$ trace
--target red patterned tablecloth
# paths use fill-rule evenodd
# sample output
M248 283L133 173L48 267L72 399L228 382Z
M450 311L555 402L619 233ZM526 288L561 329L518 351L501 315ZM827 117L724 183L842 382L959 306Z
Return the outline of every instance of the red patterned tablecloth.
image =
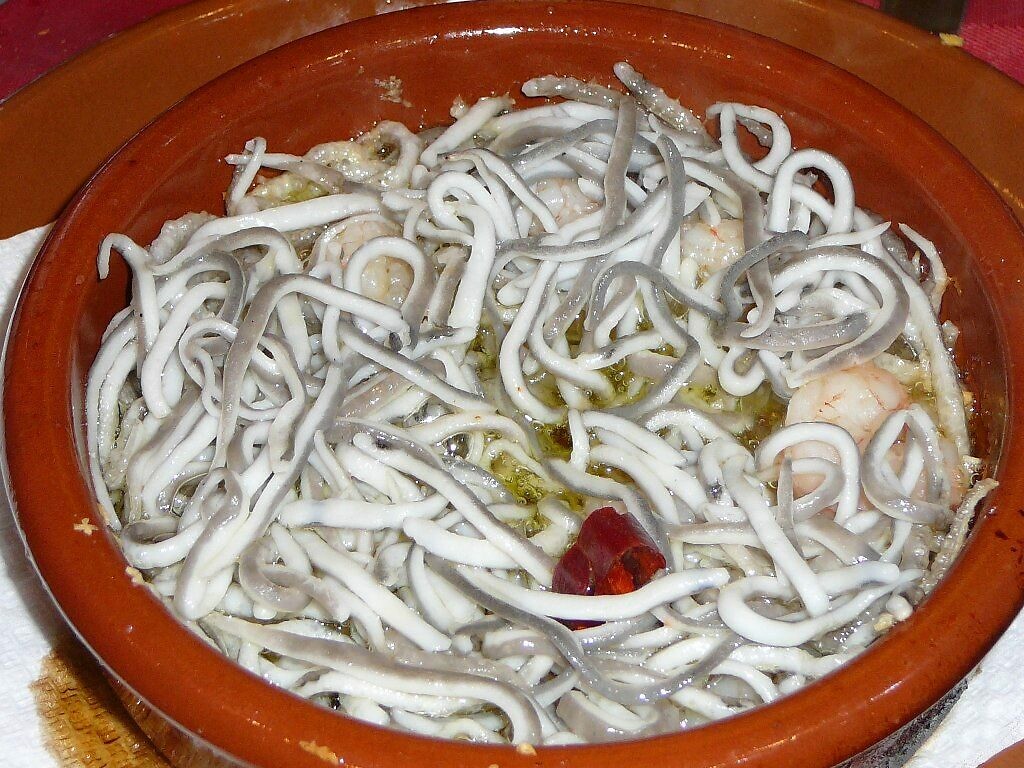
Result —
M964 21L960 31L968 51L1008 74L1024 84L1024 0L978 0L968 4Z
M184 0L0 0L0 100L69 58L105 38L167 9L184 4ZM967 51L991 64L1024 84L1024 0L969 0L959 33ZM859 0L877 9L881 0Z

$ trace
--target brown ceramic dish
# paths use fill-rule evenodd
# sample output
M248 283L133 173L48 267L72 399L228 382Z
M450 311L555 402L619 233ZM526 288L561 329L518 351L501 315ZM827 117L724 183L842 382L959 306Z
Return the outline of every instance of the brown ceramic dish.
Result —
M983 764L980 768L1020 768L1024 763L1024 743L1018 742L999 753Z
M219 79L161 117L115 156L77 197L52 232L21 299L8 351L4 405L10 479L17 516L36 564L61 609L89 647L124 683L177 726L221 753L256 766L322 766L325 761L359 766L620 765L629 764L705 766L830 766L859 752L914 718L964 676L1008 625L1024 598L1024 479L998 470L1024 453L1024 438L1015 423L1024 344L1010 333L1024 324L1024 308L1016 295L1024 270L1018 261L1024 238L998 197L946 141L899 106L857 79L796 50L711 22L657 10L592 3L493 2L437 7L367 20L327 31L269 54ZM83 471L81 406L85 377L107 320L126 302L127 274L120 264L102 285L95 277L96 246L106 233L119 230L148 243L164 220L195 209L219 210L230 171L219 159L256 134L281 151L300 151L317 142L358 132L385 118L426 125L443 120L453 97L510 91L536 73L554 72L607 81L613 61L628 58L697 109L721 98L764 104L786 114L798 145L815 145L839 154L853 170L860 204L913 224L937 242L956 281L945 311L962 329L959 359L982 406L976 422L977 448L1003 480L952 574L911 619L845 669L775 704L707 727L633 744L540 749L535 757L504 748L445 743L379 729L343 718L276 690L226 661L180 626L146 590L132 583L113 541L101 531L89 536L73 527L84 518L99 521ZM409 107L381 100L375 78L401 77Z

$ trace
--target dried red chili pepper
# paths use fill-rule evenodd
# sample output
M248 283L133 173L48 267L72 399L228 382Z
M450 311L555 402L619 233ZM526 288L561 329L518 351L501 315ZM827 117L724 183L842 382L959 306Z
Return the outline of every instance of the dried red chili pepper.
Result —
M552 587L553 591L565 594L593 595L595 588L593 566L582 549L575 544L564 553L553 572Z
M565 594L590 595L624 594L636 590L648 583L656 572L666 566L665 558L642 528L629 515L621 515L612 507L604 507L591 513L583 523L576 543L568 549L558 563L553 574L552 590ZM600 622L565 620L566 625L576 629L593 626Z

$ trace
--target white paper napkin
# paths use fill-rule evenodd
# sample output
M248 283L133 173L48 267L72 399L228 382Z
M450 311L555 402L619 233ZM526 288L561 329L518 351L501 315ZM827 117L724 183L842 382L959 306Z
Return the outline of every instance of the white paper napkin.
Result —
M16 530L6 493L0 495L0 615L3 621L3 630L0 634L0 752L4 764L13 768L48 768L58 763L45 749L39 725L40 721L29 685L39 676L41 660L67 631L52 605L25 553L22 541ZM0 328L6 330L11 310L32 258L50 227L46 225L0 242Z
M42 588L25 555L5 496L0 502L0 614L4 623L0 638L0 755L8 768L52 768L58 763L44 748L35 704L28 685L39 676L41 660L67 631ZM969 680L968 687L937 730L904 768L977 768L982 762L1024 736L1024 614L1020 615ZM0 319L7 318L28 267L48 228L42 227L0 242Z

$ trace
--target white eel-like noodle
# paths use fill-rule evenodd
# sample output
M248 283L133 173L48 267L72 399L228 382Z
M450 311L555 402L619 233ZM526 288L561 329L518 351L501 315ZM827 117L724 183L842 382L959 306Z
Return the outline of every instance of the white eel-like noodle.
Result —
M270 153L260 138L227 160L237 168L224 215L189 214L169 223L149 249L112 234L99 251L101 276L115 251L133 270L131 305L112 320L92 369L87 390L88 456L98 502L128 561L176 614L228 656L269 681L351 716L429 735L498 743L558 744L632 738L690 727L766 703L810 683L858 654L908 613L949 567L992 480L975 483L963 394L937 316L947 279L939 254L924 235L857 207L853 177L838 158L815 148L797 148L782 117L760 107L722 102L708 110L721 141L691 112L625 62L615 68L620 90L549 75L524 84L525 96L546 100L516 111L510 98L488 96L453 110L454 123L419 135L391 121L354 140L320 144L303 157ZM552 590L552 576L592 510L610 505L633 518L666 558L667 567L627 594L567 595ZM868 364L896 372L915 396L884 414L868 436L851 434L841 420L781 420L794 393ZM760 155L741 149L744 130L763 145Z

